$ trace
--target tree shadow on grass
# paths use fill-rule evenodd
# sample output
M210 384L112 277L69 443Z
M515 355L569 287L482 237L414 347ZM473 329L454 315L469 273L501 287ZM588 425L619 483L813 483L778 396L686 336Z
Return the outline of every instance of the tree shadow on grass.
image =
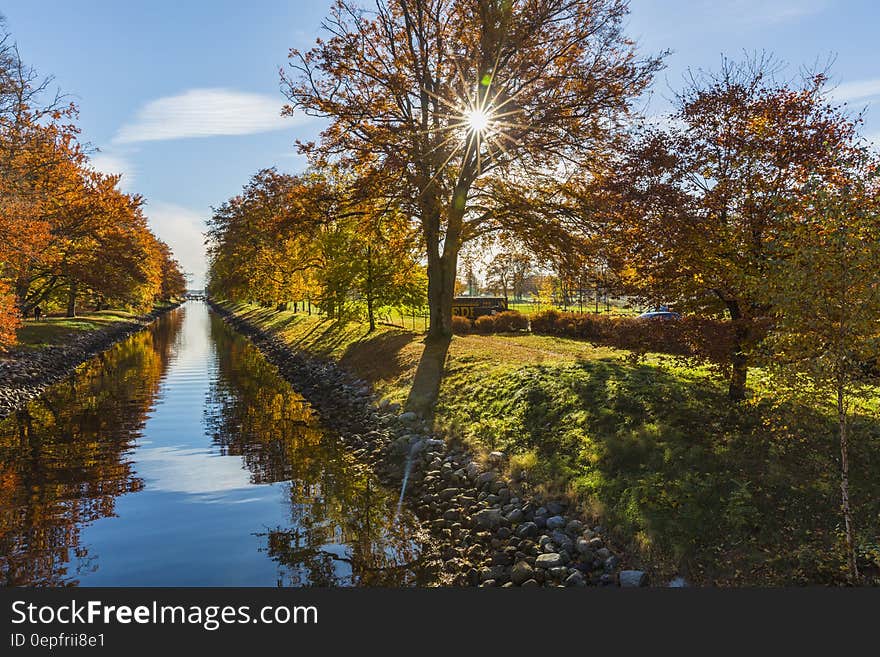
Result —
M371 383L395 379L405 372L406 364L401 360L400 352L407 346L413 342L413 335L407 332L384 332L377 334L366 333L360 340L350 345L346 350L341 360L343 365L350 368Z
M446 364L451 338L425 340L425 347L418 364L409 394L405 404L405 410L417 413L430 422L432 420Z
M840 581L839 519L838 451L832 418L813 410L780 401L731 406L721 385L674 370L610 361L587 361L574 364L526 367L457 394L456 401L443 400L458 422L476 427L476 437L513 454L531 452L538 455L530 481L559 483L592 509L623 544L635 565L641 563L663 577L680 572L695 584L830 584ZM864 546L880 542L880 483L873 474L880 465L880 422L860 417L851 476L854 499L858 499L857 524Z

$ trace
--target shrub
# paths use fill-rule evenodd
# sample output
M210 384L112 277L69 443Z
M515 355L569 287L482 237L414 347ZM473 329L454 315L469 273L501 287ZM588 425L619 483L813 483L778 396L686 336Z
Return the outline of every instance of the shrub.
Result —
M584 340L597 344L630 350L637 353L656 352L680 356L697 357L718 364L729 364L737 329L746 331L746 347L758 342L766 332L766 325L759 321L745 326L735 322L704 317L690 316L677 320L648 320L631 317L618 317L580 313L563 313L552 309L532 316L531 321L532 332Z
M531 322L532 332L543 334L552 334L554 333L552 329L555 325L556 320L561 313L552 309L532 315Z
M517 311L505 311L494 316L494 332L511 332L524 330L528 330L529 326L528 318Z
M483 334L488 334L496 332L495 321L495 317L490 315L484 315L477 318L474 324L474 327L477 332Z
M452 330L455 335L465 335L470 333L472 328L470 320L465 317L455 315L452 318Z

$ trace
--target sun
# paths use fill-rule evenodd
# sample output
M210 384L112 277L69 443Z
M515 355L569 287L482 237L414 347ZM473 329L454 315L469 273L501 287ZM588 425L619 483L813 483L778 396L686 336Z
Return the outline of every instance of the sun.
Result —
M479 109L474 109L466 113L466 120L469 129L475 133L481 134L489 128L491 121L491 116L485 110Z

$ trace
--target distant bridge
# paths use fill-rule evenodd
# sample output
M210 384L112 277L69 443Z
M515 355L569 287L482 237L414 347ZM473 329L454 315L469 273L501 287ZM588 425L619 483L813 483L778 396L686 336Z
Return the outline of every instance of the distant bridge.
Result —
M201 292L187 292L184 297L187 300L192 300L205 301L206 297L205 293Z

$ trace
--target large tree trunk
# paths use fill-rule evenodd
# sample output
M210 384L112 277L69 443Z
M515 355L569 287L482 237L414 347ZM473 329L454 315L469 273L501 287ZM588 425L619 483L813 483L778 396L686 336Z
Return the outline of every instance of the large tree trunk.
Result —
M457 187L453 195L454 200L448 211L446 229L443 240L442 255L439 250L439 211L424 222L428 259L427 267L428 283L428 298L430 321L428 339L437 339L448 340L452 335L452 312L458 256L461 244L461 232L467 196L467 188L463 185ZM432 212L425 207L423 211Z
M746 396L747 367L748 369L747 357L740 351L741 347L738 345L732 357L732 366L729 384L728 396L731 401L739 402L744 400Z
M852 584L857 584L859 577L858 567L856 557L853 522L849 494L848 432L848 426L847 415L844 400L844 389L842 385L838 385L837 394L837 403L841 461L841 506L844 518L845 533L847 550L847 560L850 579Z
M66 317L76 317L77 287L77 281L74 280L70 282L68 297L67 310Z
M446 253L436 258L433 263L429 258L428 269L428 299L430 318L430 324L428 334L429 339L447 339L452 336L452 307L454 295L455 278L457 266L457 253Z
M738 402L745 399L747 378L748 360L743 350L747 336L747 328L742 321L743 317L738 301L728 300L726 304L731 315L731 319L736 323L734 327L734 339L731 356L731 372L729 382L728 398L732 401Z

